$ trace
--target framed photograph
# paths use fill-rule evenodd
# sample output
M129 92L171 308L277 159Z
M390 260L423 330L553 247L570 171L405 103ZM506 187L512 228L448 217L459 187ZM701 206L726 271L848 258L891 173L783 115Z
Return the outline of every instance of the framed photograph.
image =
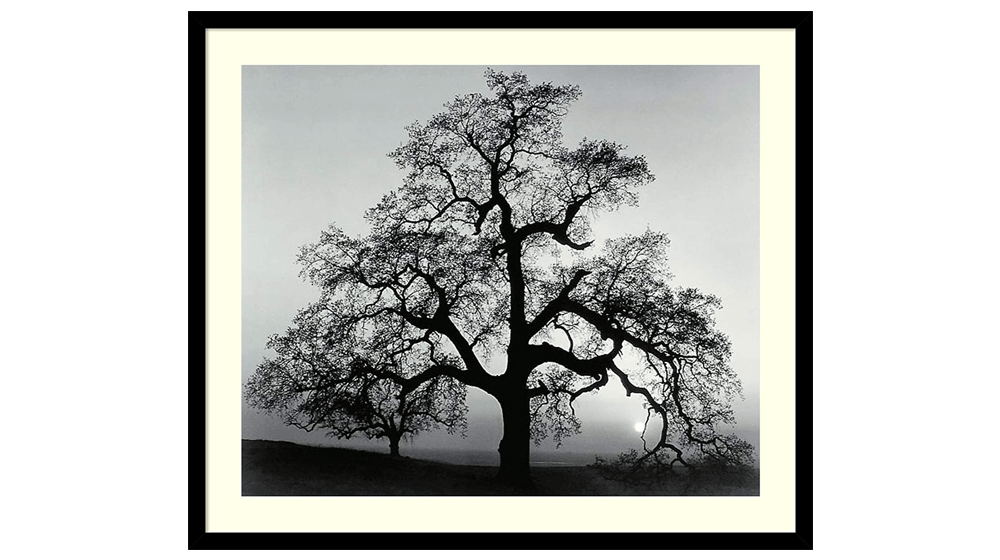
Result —
M427 12L189 12L190 207L189 549L812 549L812 12L550 12L442 13Z

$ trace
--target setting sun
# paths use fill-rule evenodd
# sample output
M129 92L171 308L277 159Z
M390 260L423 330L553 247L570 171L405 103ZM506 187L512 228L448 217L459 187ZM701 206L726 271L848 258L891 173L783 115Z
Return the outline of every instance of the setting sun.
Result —
M641 433L644 431L644 423L642 422L637 422L634 426L634 428L636 432Z

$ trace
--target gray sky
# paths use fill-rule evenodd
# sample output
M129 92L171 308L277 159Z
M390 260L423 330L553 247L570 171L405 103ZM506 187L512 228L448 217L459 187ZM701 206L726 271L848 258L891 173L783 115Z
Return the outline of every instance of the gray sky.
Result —
M724 306L717 316L717 325L733 342L733 366L743 382L745 400L736 404L739 433L757 446L759 409L759 74L757 66L495 66L499 70L524 72L532 82L573 83L584 91L564 122L564 142L571 147L584 137L611 140L628 145L627 153L645 155L657 181L640 189L640 206L602 215L594 224L596 240L652 229L669 234L669 262L676 286L692 286L721 297ZM331 223L354 235L367 232L362 213L402 181L405 174L385 155L406 140L405 125L427 119L458 94L487 91L481 66L247 66L243 67L242 132L242 371L244 381L266 354L266 338L287 328L296 310L315 298L317 290L299 278L295 259L299 247L313 241ZM564 442L561 453L611 453L642 445L632 426L644 418L639 397L629 398L614 380L598 394L581 397L577 405L584 431ZM499 408L490 396L470 388L468 439L438 431L422 435L404 453L433 448L495 450L503 431ZM256 412L243 404L243 437L383 449L387 444L332 440L283 426L280 420ZM537 450L544 452L556 449L549 441Z

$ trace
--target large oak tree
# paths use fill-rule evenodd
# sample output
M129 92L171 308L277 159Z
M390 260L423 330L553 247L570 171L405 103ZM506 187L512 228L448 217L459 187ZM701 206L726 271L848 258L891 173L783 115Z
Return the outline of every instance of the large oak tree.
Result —
M407 128L408 140L389 155L408 173L403 184L367 213L371 233L353 238L333 226L300 252L303 275L322 290L320 298L307 312L314 325L299 343L309 345L312 364L288 359L291 353L275 348L286 367L261 367L247 388L255 402L314 403L299 413L323 410L323 385L354 379L363 383L391 382L397 403L418 392L434 402L459 403L454 387L475 386L496 398L503 413L503 437L499 444L501 480L530 486L529 444L550 435L558 439L579 431L573 402L616 378L630 396L641 398L658 433L633 460L634 464L688 465L693 457L740 464L750 460L751 446L723 430L735 421L730 401L740 393L740 381L730 367L730 342L714 325L713 314L721 302L695 289L672 287L666 265L667 237L653 232L606 241L599 253L593 243L589 224L602 213L638 203L637 190L654 179L645 160L611 141L585 139L573 148L564 147L560 123L581 92L575 85L531 84L523 74L486 71L490 95L472 94L456 97L437 115ZM288 333L302 334L298 323Z

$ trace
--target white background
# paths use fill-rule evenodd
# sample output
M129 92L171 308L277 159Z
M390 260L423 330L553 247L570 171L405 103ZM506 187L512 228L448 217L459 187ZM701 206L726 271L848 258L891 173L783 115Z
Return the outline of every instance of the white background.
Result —
M0 161L0 237L5 258L2 290L3 462L4 555L12 557L176 558L186 553L187 283L187 34L186 9L323 9L331 2L244 2L18 4L3 11ZM815 9L815 481L815 553L820 558L943 555L974 558L995 554L996 490L997 325L997 162L996 8L984 3L949 2L943 10L918 9L914 3L832 2L757 2L754 9ZM614 8L744 9L744 2L620 2ZM506 2L508 9L556 7L557 2ZM218 552L217 557L273 558L270 552ZM726 552L675 552L673 557L714 558ZM416 558L465 557L462 553L422 552ZM469 2L435 2L433 7L469 9ZM574 9L602 9L608 4L575 2ZM747 558L772 558L773 552L743 552ZM643 545L655 549L669 542L649 539ZM482 558L503 558L508 552L484 552ZM330 558L329 551L300 554ZM404 2L379 4L398 10Z

